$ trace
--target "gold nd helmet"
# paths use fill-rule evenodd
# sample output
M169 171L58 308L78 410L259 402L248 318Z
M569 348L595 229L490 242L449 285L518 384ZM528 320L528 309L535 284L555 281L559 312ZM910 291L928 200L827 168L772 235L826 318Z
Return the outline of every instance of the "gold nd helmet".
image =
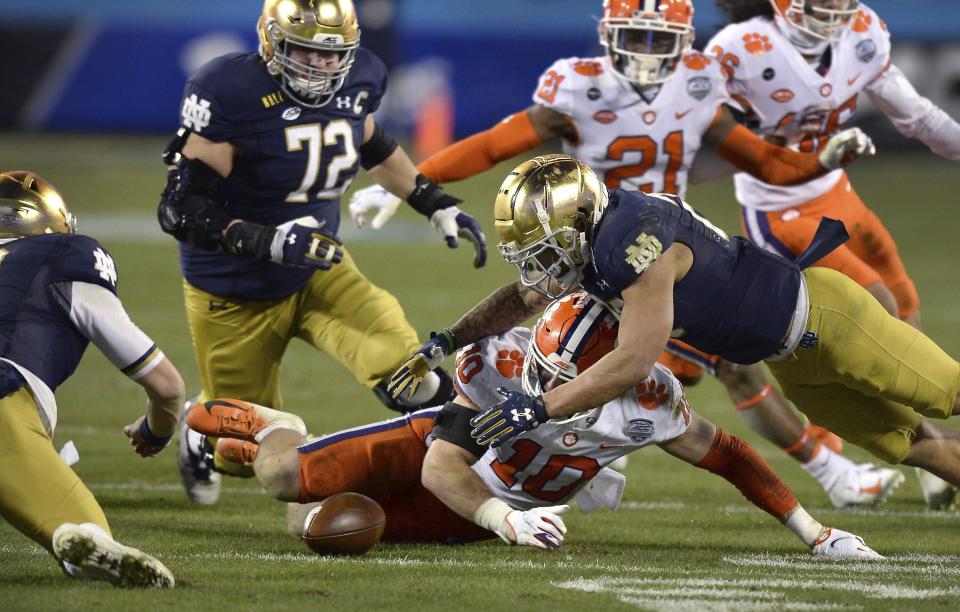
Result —
M30 172L24 171L9 171L0 173L0 238L14 238L55 233L76 233L76 220L57 191L50 183Z
M608 201L608 194L605 186L594 172L582 162L566 155L547 155L534 158L516 167L502 183L495 202L495 226L499 239L499 249L504 261L518 266L523 284L551 298L558 298L575 289L579 284L585 267L590 260L589 238Z
M262 13L257 25L259 40L259 53L269 73L280 79L282 90L295 101L309 108L319 108L327 104L343 84L354 61L360 38L360 31L354 6L352 0L265 0ZM320 69L291 57L291 50L296 49L337 54L339 61L334 69Z

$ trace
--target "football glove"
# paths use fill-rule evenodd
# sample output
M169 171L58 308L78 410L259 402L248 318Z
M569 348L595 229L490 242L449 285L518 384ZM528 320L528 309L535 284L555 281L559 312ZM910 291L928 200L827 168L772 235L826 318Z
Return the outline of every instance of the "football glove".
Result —
M333 265L342 261L343 252L340 247L342 243L337 236L322 229L322 225L314 217L306 216L278 225L271 242L269 259L276 263L292 266L329 270Z
M487 255L487 248L485 236L478 222L471 216L461 211L456 205L437 210L430 217L430 221L434 228L444 237L449 248L457 248L459 244L458 237L466 239L473 244L475 251L473 264L476 269L485 266Z
M427 374L440 366L444 359L453 351L453 335L448 329L437 332L431 333L431 339L423 345L401 365L391 378L387 387L387 392L395 399L405 392L408 399L412 398Z
M871 139L860 128L851 128L840 132L829 139L818 157L820 164L829 170L834 170L846 166L862 156L872 156L876 151Z
M496 391L506 399L476 416L469 422L474 428L469 434L481 445L489 445L493 448L498 447L508 440L521 433L532 430L549 419L542 396L533 397L500 386Z
M883 557L865 544L862 538L854 534L833 528L824 528L817 540L811 548L811 554L815 556L821 556L836 559L851 559L860 560L883 559Z
M395 196L379 185L374 185L354 192L349 202L348 207L351 218L358 228L363 228L367 222L366 215L372 212L376 213L370 222L372 229L378 230L386 224L396 212L402 201L399 197Z
M561 547L567 529L559 515L569 510L570 506L566 505L534 508L526 511L515 510L506 515L502 529L507 533L497 532L500 537L506 541L521 545L545 549L550 548L556 549Z

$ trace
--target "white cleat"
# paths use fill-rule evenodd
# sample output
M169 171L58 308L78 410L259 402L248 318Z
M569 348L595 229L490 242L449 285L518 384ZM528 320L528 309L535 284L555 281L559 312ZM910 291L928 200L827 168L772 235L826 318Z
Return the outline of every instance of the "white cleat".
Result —
M198 505L213 505L217 503L221 490L221 475L213 470L212 448L206 437L189 428L184 421L187 413L197 401L196 395L187 401L181 419L178 437L179 448L178 457L178 467L183 485L191 502Z
M64 523L54 531L52 542L54 554L64 565L64 569L69 575L82 580L104 580L116 586L170 588L175 584L174 576L159 560L137 549L120 544L107 536L83 525Z
M888 468L875 467L871 464L860 464L844 473L828 491L829 498L834 507L839 508L855 505L874 505L884 502L900 484L904 483L905 477L900 471Z
M922 490L925 502L929 508L937 510L948 510L953 509L957 498L958 488L946 481L920 468L915 468L916 473Z
M843 560L876 560L885 558L869 547L860 536L834 528L825 528L818 539L811 548L811 555Z

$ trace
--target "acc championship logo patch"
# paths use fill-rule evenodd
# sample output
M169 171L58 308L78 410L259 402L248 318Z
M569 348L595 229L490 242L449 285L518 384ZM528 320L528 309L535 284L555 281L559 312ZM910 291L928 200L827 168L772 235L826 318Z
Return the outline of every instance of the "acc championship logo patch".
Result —
M713 88L708 77L695 77L688 80L687 85L687 90L689 95L697 100L704 100Z
M663 250L662 245L657 237L643 232L636 239L634 244L627 247L625 262L633 268L637 274L641 274L661 255Z
M855 51L857 59L863 63L868 63L875 57L877 50L876 45L872 39L864 39L856 45Z
M623 430L625 435L635 442L640 443L649 439L655 434L655 428L652 420L642 419L631 419Z
M210 102L204 99L200 98L194 93L184 99L181 111L183 126L198 133L204 128L209 125L211 116L210 106Z

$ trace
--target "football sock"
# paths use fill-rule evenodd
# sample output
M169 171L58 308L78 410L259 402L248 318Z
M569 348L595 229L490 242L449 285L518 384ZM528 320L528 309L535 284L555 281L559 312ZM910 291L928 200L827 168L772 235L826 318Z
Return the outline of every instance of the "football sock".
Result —
M804 470L817 480L824 489L828 491L832 488L844 473L856 466L852 461L834 452L819 442L811 460L806 463L801 464Z
M783 523L800 538L803 542L809 546L813 546L818 538L823 529L823 525L817 521L805 511L803 507L798 504L795 510Z

